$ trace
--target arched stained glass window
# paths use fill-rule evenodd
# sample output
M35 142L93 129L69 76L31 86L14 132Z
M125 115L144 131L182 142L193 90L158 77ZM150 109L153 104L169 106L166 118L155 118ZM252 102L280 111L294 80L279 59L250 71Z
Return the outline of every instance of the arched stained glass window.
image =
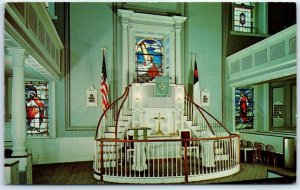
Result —
M25 98L26 112L27 134L32 135L37 135L48 136L49 134L48 128L49 118L49 107L48 84L47 82L35 81L28 81L26 82L25 83Z
M246 2L240 3L236 2L238 3L233 3L234 7L234 20L233 18L234 24L233 23L234 31L254 33L254 19L255 3L251 2Z
M137 37L136 38L136 50L135 48L136 56L136 81L139 82L152 82L156 75L157 76L161 76L163 72L163 51L162 40L160 39L138 37Z

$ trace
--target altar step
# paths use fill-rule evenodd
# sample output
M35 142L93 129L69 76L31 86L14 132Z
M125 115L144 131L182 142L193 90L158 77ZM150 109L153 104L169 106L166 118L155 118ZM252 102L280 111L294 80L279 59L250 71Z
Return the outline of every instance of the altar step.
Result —
M107 131L105 132L115 132L115 130L116 126L107 126ZM124 128L126 127L123 125L119 125L119 129L122 129L118 131L123 132L124 131L123 127Z

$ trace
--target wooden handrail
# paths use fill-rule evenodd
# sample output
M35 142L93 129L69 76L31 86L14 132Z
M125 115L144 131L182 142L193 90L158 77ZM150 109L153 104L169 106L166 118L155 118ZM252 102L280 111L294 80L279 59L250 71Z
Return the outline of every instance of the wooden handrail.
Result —
M97 138L98 132L100 125L101 122L103 118L107 111L117 103L120 99L124 97L127 91L128 87L126 87L125 91L122 96L121 96L118 98L111 104L109 106L102 114L98 122L96 132L94 139L96 140Z
M128 97L129 91L129 87L126 87L125 94L126 94L125 97L122 102L117 113L116 123L115 132L115 138L117 139L118 130L118 126L119 116L122 108L125 101Z
M204 115L200 110L201 109L198 109L198 106L201 107L195 103L191 97L190 97L186 91L186 88L185 90L185 94L188 98L189 101L193 103L201 114L208 126L213 135L215 135L215 134L211 126L208 121Z
M148 140L150 139L144 140L134 140L112 139L108 138L96 139L96 141L111 142L172 142L170 141L174 142L178 141L179 142L196 141L212 140L229 139L235 138L237 137L241 137L237 134L234 134L234 135L222 137L215 137L199 138L181 139L154 139Z
M222 128L226 130L226 132L229 132L227 133L232 134L221 122L208 112L204 109L199 106L196 106L199 108L214 119L216 122L217 120L217 122Z
M190 100L198 109L200 113L203 111L215 120L224 130L230 134L232 134L222 123L211 114L204 109L199 105L195 103L191 97L190 97L186 91L185 89L185 93L186 95ZM205 119L206 121L206 118L202 115ZM201 108L201 110L200 112L199 108L200 110ZM209 127L211 127L210 124Z

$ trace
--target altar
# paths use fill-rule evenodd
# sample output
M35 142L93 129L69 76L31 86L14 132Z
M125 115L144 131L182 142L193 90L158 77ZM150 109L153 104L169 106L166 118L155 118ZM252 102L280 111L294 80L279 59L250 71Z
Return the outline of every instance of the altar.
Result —
M181 141L161 141L157 142L150 142L146 148L146 159L157 159L180 158L181 156ZM167 135L163 136L151 135L149 137L148 135L148 140L152 140L175 139L181 139L181 137L179 136L173 136Z
M146 127L150 128L150 135L159 135L163 138L168 137L164 135L178 135L178 131L183 128L183 124L184 104L184 86L166 83L161 84L159 83L154 85L147 83L132 83L132 99L131 97L132 104L132 128L142 127ZM155 80L161 79L166 77L156 77ZM159 90L164 89L163 93ZM165 88L161 88L162 85Z
M184 104L184 86L182 85L169 84L169 77L156 77L155 80L156 81L155 85L148 83L132 83L132 94L131 98L132 104L132 126L128 130L128 134L137 137L134 139L142 139L148 141L144 143L138 142L134 144L134 158L132 166L133 170L141 171L147 169L146 160L155 159L162 159L177 158L181 157L181 141L174 141L174 139L181 139L179 131L184 128L183 124ZM151 140L159 140L153 143Z

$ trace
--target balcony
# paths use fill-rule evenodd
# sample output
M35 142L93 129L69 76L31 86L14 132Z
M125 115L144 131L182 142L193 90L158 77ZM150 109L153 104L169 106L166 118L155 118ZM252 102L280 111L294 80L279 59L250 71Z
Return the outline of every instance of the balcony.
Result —
M295 75L297 71L296 66L297 62L296 61L296 30L297 26L294 25L278 33L236 53L226 58L227 70L229 82L230 86L234 87L239 86L243 86L255 84L268 81L273 79Z
M59 37L44 3L7 3L5 7L5 36L8 36L15 41L18 46L25 49L31 60L35 60L29 62L33 68L41 73L49 76L48 79L56 81L60 78L62 62L63 51L64 47ZM6 48L10 46L9 43L5 43Z

